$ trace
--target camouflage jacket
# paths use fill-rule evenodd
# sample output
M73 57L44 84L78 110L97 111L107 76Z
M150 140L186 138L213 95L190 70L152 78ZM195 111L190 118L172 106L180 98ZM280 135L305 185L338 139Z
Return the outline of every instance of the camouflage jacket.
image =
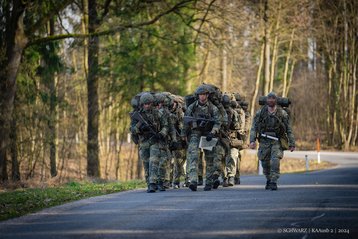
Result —
M148 123L155 133L159 133L163 135L165 137L167 137L169 133L169 125L168 121L169 121L168 117L158 110L154 108L153 108L149 110L140 109L139 112L146 122ZM152 138L153 134L154 133L149 130L142 130L142 124L141 122L137 122L132 120L130 130L133 136L140 138L139 139L139 143L148 141L148 140Z
M261 133L270 132L274 132L279 138L282 137L287 136L288 140L289 146L295 146L295 140L292 129L290 120L288 115L285 110L278 106L277 107L276 111L272 113L268 112L268 108L269 107L265 106L256 112L252 125L250 135L250 142L255 142L257 137L258 139Z
M197 131L202 131L203 133L207 133L212 132L210 133L217 134L219 131L221 126L221 122L223 118L220 113L218 108L212 103L208 101L203 105L200 104L197 100L188 107L185 113L185 116L189 116L197 118L205 118L210 119L214 121L214 123L208 127L204 129L200 129L198 124L195 122L189 125L184 125L184 131L186 135L190 131L188 130Z

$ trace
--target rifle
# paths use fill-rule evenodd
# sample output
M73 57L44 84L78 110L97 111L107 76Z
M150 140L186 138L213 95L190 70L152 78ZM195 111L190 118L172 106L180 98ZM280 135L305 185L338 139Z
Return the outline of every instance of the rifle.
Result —
M132 120L136 120L142 124L144 124L149 130L152 135L151 138L157 134L157 133L151 126L143 117L138 111L134 111L136 112L131 112L130 115Z
M192 122L195 122L200 121L200 123L199 127L205 127L207 123L214 123L217 121L209 119L200 117L196 118L197 117L188 116L184 116L183 121L184 119L184 124L188 124Z

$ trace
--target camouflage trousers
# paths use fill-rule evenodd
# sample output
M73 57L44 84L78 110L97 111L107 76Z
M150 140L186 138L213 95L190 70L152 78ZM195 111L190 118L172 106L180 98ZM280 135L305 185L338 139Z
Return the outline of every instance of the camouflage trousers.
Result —
M240 178L240 174L241 160L241 154L239 149L237 156L235 163L236 161L236 169L235 178Z
M141 142L139 148L139 156L143 163L145 174L145 179L147 183L148 184L153 183L157 183L158 179L158 172L159 164L161 156L161 152L162 150L160 144L156 143L145 142Z
M235 175L237 176L237 169L239 172L240 168L240 157L239 149L237 148L231 148L229 157L226 157L226 167L227 177L235 177ZM240 177L240 173L238 176L239 177Z
M186 153L185 149L180 149L182 150L176 150L172 152L173 154L174 161L173 170L173 182L177 184L180 183L180 177L185 175L184 165L186 160Z
M198 147L200 138L200 135L196 134L191 134L189 142L187 152L188 175L191 182L198 182L198 166L199 162L200 150ZM220 171L221 163L216 153L217 153L216 146L212 151L204 150L204 156L206 163L206 184L212 184L215 178L219 176Z
M163 146L160 150L160 157L158 169L158 182L169 182L171 178L172 164L172 155L168 148L167 148Z
M226 179L227 179L227 173L226 169L227 161L227 155L228 157L227 151L226 151L224 146L220 143L218 143L218 144L215 148L215 152L217 156L218 160L220 164L220 174L223 180Z
M261 139L260 142L258 152L258 157L262 164L263 170L263 172L266 177L266 179L271 181L272 182L277 182L277 180L280 176L280 161L283 157L283 151L280 142L274 140L266 139Z

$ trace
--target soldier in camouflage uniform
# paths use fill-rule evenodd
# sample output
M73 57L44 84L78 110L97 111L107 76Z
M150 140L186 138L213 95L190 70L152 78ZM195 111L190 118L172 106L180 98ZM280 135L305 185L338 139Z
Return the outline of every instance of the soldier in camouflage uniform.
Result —
M183 121L184 113L181 104L178 100L174 99L173 105L171 109L171 119L176 131L176 139L172 143L170 148L173 155L174 160L173 164L173 187L176 189L180 188L180 177L185 175L184 167L183 169L186 159L185 137L184 130L184 125Z
M162 146L166 149L161 151L162 154L160 158L158 176L158 189L161 191L165 191L165 189L169 187L171 179L171 172L172 166L171 162L172 158L172 155L169 149L171 143L176 141L176 133L172 119L172 114L167 107L171 104L169 103L167 98L168 98L165 94L161 93L155 93L155 97L157 108L163 116L168 119L168 124L169 132L167 137L165 137L165 144Z
M210 141L218 134L220 127L220 114L218 108L212 103L208 99L209 92L205 85L201 85L196 90L197 100L189 106L185 113L185 116L189 116L197 118L205 118L214 120L213 124L205 122L204 124L198 120L184 125L185 132L188 137L187 161L189 172L188 172L190 183L189 188L193 191L197 191L198 179L198 167L199 153L200 149L198 147L201 136L205 136L206 140ZM217 157L215 154L215 147L212 151L204 150L204 152L206 163L206 183L205 190L211 190L214 181L219 177L220 167L220 162L217 162Z
M169 131L168 120L165 116L154 107L153 108L154 98L150 93L145 93L140 96L140 108L138 112L143 120L141 121L137 119L136 120L132 119L131 126L131 133L139 138L139 156L143 163L145 172L145 176L148 187L147 193L151 193L155 192L157 188L158 176L158 168L160 160L163 154L166 150L165 141Z
M242 146L242 139L241 142L238 138L238 135L242 127L242 119L240 119L239 113L235 110L237 106L236 100L234 105L229 95L225 95L223 98L223 104L227 113L228 117L228 125L225 131L229 138L230 150L227 157L225 157L226 161L225 168L228 179L223 182L223 186L233 186L235 182L234 181L234 177L235 177L238 158L239 152L239 147Z
M240 177L241 155L241 151L246 148L247 135L249 130L250 124L250 114L248 111L248 105L243 99L240 95L239 93L235 93L234 96L236 103L237 101L237 106L235 107L235 111L237 112L239 116L240 126L237 133L237 138L241 143L242 144L237 147L232 149L231 156L234 158L236 167L236 172L234 181L236 185L240 184Z
M250 136L250 148L255 149L256 147L256 137L259 141L258 157L262 164L263 170L267 180L265 189L277 190L277 181L280 175L280 161L283 157L283 145L282 140L288 140L289 150L291 151L295 150L295 141L289 117L285 110L281 107L277 105L277 95L272 92L267 95L267 103L255 115L252 126ZM278 138L279 140L270 139L266 136Z

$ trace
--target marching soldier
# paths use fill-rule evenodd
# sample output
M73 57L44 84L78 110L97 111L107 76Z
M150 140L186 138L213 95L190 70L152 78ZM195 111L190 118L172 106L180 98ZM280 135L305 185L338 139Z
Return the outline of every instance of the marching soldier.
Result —
M250 125L249 123L250 121L250 114L248 111L248 106L246 102L245 103L239 93L235 93L234 96L236 102L232 103L236 105L235 110L238 114L239 118L240 126L237 132L237 138L238 146L232 148L231 155L233 157L235 164L236 168L235 179L235 185L241 184L240 180L240 176L241 156L241 152L246 144L247 136Z
M289 117L285 110L281 107L277 105L277 96L273 91L267 95L267 100L266 105L261 108L256 114L252 124L250 136L250 149L256 149L256 139L258 139L260 144L258 151L258 157L262 164L263 170L267 180L265 189L277 190L277 181L280 176L280 161L283 156L283 152L288 142L288 148L291 152L295 150L295 141L290 122Z
M140 97L139 103L140 105L140 109L132 114L131 130L131 134L139 138L139 156L143 163L145 172L145 176L148 187L147 192L150 193L156 192L158 179L158 170L160 159L166 152L166 138L169 132L168 119L153 106L155 100L152 94L148 93L143 93Z
M225 164L226 166L224 170L226 170L226 175L228 179L223 182L223 186L234 186L234 179L236 172L236 168L238 159L239 151L239 147L243 142L238 140L238 136L241 125L240 116L234 107L238 105L233 105L229 95L224 95L223 100L223 104L226 110L228 117L228 125L225 131L228 136L229 141L229 145L230 145L228 154L225 158L226 160Z
M187 160L189 172L188 172L190 183L189 188L193 191L197 191L198 181L198 167L199 153L200 149L198 147L201 136L205 136L207 141L211 141L218 133L220 128L220 114L218 108L208 100L209 91L203 84L197 88L195 93L198 99L191 104L186 111L185 116L190 116L195 118L199 118L202 120L196 120L184 126L186 134L188 135L188 139ZM215 148L211 151L205 149L204 152L206 163L206 184L204 190L211 190L214 182L218 179L221 165L217 160L215 153ZM204 119L212 120L210 121L205 121Z

